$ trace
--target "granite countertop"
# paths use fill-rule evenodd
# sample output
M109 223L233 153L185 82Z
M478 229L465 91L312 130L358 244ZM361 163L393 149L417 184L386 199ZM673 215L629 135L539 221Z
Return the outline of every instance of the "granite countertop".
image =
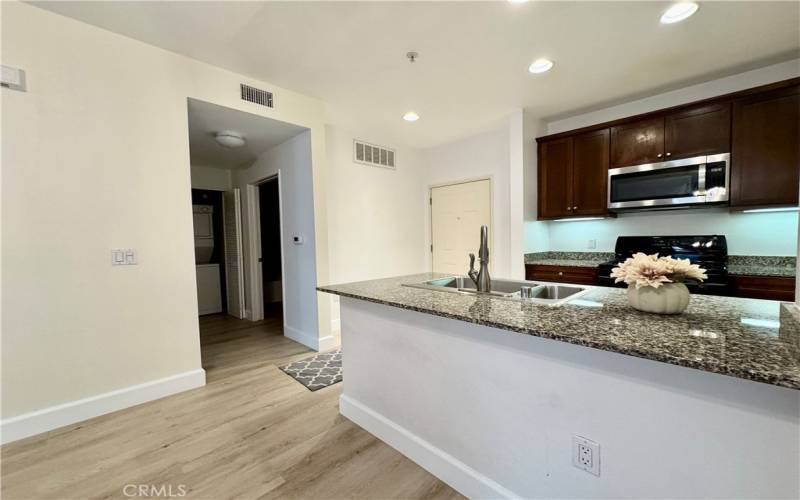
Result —
M796 257L729 255L728 271L730 275L761 276L792 277L796 276ZM615 258L614 253L600 252L572 252L552 251L525 254L525 264L536 265L546 265L576 267L596 267Z
M694 295L686 312L680 315L664 316L638 312L628 305L624 289L596 287L584 295L559 307L552 307L482 295L458 294L401 286L405 283L417 283L446 275L426 273L385 279L319 287L320 291L391 306L579 345L800 390L800 314L795 306L775 301Z
M576 267L595 267L608 261L614 259L614 253L600 252L539 252L533 253L525 254L525 263L535 265L546 265Z
M766 276L787 277L794 277L796 273L796 257L758 256L749 256L729 255L728 270L729 274L734 275Z

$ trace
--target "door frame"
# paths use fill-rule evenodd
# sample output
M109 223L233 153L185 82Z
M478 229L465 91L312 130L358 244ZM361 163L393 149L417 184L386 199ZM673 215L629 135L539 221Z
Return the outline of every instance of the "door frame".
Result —
M285 318L286 311L285 274L284 230L283 209L282 205L283 195L281 169L277 173L246 185L247 200L246 204L247 214L247 221L248 271L245 275L246 285L250 287L250 295L252 302L246 312L248 319L252 321L264 320L263 289L263 277L259 260L259 255L261 251L260 204L258 193L258 187L262 184L278 179L278 193L279 223L281 255L281 279L282 311Z
M489 215L490 250L495 247L496 239L493 208L494 200L494 174L490 174L474 177L472 177L432 184L429 184L426 189L426 206L427 214L426 221L428 226L427 237L428 237L426 254L429 256L429 263L427 267L433 273L433 250L432 252L433 233L432 190L438 188L458 185L481 181L489 181L490 192ZM490 262L492 259L492 254L490 251Z

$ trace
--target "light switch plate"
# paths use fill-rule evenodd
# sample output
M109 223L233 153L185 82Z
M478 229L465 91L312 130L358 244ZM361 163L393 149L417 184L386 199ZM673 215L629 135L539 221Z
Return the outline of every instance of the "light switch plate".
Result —
M112 249L111 256L112 266L136 265L138 262L136 251L137 250L128 248L129 249Z
M23 70L4 65L2 65L0 69L0 85L3 87L15 90L26 91L26 84L25 73Z

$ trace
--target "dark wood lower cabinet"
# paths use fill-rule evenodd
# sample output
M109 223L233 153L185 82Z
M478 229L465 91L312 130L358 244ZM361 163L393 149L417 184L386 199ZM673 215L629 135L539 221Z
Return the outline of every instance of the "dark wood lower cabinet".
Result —
M730 277L733 288L732 295L738 297L788 301L793 301L795 297L795 278L791 277L757 276L750 276L736 275Z
M554 266L550 265L526 264L526 280L568 283L593 285L597 284L598 268L593 267Z

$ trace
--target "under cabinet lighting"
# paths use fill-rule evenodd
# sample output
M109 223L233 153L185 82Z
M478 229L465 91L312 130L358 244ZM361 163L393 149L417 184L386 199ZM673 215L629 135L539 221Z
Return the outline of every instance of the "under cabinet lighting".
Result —
M771 208L753 209L743 210L742 213L760 213L783 212L793 212L800 211L800 207L784 207L780 208Z
M581 221L596 220L602 220L606 218L604 217L584 217L580 218L569 218L555 219L552 221L557 222Z
M780 321L775 320L763 319L745 317L740 319L741 324L754 327L774 329L780 329Z
M698 10L699 6L697 3L691 2L681 2L673 5L666 10L662 15L659 21L664 24L670 24L682 21L693 15Z

